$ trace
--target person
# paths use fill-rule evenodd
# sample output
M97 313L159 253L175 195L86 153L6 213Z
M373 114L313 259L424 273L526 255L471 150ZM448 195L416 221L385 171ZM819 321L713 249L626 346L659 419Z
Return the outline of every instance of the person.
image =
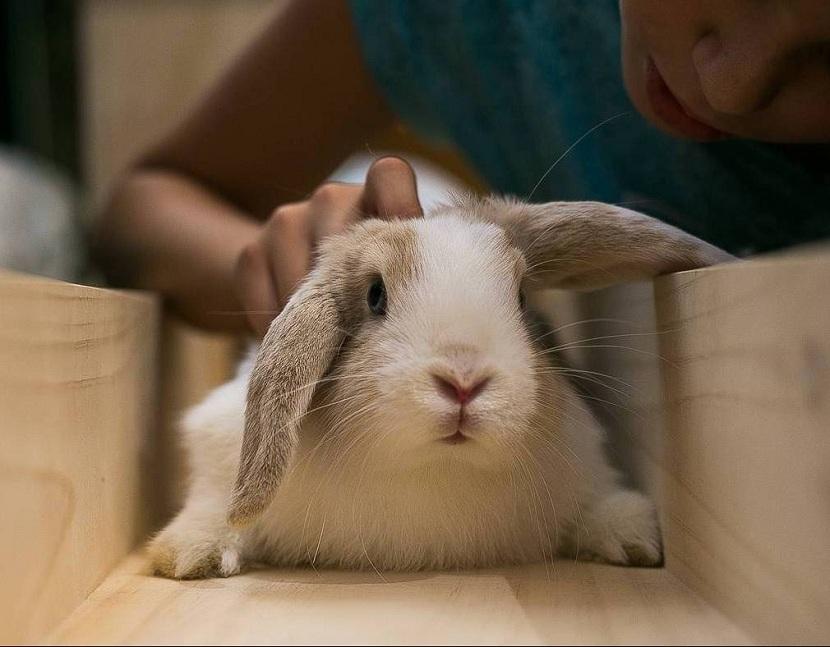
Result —
M361 217L411 217L420 215L414 172L402 159L378 159L361 186L322 182L344 157L399 119L424 136L453 142L492 189L534 201L584 199L621 203L660 218L737 254L760 252L822 238L830 233L830 181L826 142L830 141L830 8L825 0L636 0L577 2L546 0L287 0L263 32L176 130L135 163L119 182L97 227L95 251L113 282L160 291L175 310L198 325L236 330L245 325L261 336L309 268L318 241ZM222 316L227 312L246 312L246 317Z

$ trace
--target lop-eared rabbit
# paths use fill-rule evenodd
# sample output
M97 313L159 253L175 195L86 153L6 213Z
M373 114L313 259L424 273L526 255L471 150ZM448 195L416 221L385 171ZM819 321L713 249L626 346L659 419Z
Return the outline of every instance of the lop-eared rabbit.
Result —
M622 488L603 451L605 433L561 368L536 317L524 303L525 292L548 288L590 289L728 260L726 253L660 221L616 206L585 202L532 205L498 198L467 199L412 220L367 220L324 242L314 268L272 324L256 354L243 363L235 379L217 389L185 416L183 429L192 475L185 507L149 544L155 572L174 578L229 576L254 563L384 570L466 568L543 561L567 554L618 564L654 565L661 559L659 532L653 503L639 493Z

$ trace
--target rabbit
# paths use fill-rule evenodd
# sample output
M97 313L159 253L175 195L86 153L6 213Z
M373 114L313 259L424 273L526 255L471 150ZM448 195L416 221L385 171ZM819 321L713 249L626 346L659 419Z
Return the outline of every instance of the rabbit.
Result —
M413 220L366 220L323 242L313 269L271 325L258 350L242 363L235 378L215 390L183 417L183 436L193 473L184 509L148 545L154 572L172 578L230 576L255 563L383 570L474 568L552 560L562 554L622 565L658 565L662 556L656 509L646 496L624 488L603 451L605 433L571 384L561 375L524 293L545 288L595 289L615 283L731 260L727 253L658 220L617 206L583 201L532 205L504 197L465 198Z

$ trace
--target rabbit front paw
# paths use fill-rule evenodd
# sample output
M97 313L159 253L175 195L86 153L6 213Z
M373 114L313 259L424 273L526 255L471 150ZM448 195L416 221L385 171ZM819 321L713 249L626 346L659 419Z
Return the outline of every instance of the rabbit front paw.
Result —
M648 498L639 493L631 491L618 491L601 500L593 509L587 512L570 542L569 552L579 559L633 566L657 566L662 560L660 533L655 508Z
M195 579L217 577L226 577L237 574L241 571L243 564L238 534L224 527L220 528L198 523L188 523L187 518L178 518L149 542L148 550L154 574L175 579Z

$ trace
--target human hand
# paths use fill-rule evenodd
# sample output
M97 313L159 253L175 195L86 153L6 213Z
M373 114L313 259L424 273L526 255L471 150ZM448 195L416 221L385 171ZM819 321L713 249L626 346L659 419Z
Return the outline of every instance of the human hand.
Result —
M311 268L313 253L320 241L327 236L341 232L354 222L367 217L390 218L408 218L422 216L422 209L418 200L415 173L407 161L394 157L384 157L375 161L368 170L365 185L326 182L316 189L308 201L280 205L263 225L256 240L245 247L237 259L234 280L236 294L245 312L250 327L257 336L263 337L273 319L285 305L293 292Z

